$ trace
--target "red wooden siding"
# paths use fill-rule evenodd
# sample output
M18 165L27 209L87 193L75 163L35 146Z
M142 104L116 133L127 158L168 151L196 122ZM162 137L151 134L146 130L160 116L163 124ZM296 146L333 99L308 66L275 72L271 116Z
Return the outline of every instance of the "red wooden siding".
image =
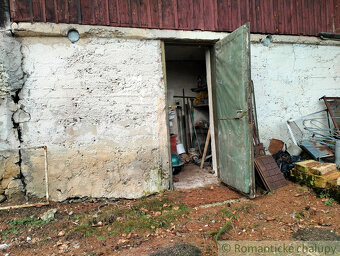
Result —
M165 29L194 30L223 31L231 31L249 21L252 33L260 33L302 35L317 35L321 32L327 32L340 33L340 0L10 0L11 20L17 22L44 22L101 25Z

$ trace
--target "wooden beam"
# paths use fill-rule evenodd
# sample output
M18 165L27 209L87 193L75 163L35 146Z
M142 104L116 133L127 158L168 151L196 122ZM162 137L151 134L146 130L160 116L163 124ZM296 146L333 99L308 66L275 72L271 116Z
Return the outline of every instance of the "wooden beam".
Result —
M207 85L208 89L208 93L209 111L209 120L210 126L209 130L211 134L211 141L212 161L212 168L215 172L216 175L218 172L217 167L216 146L215 138L214 121L213 99L212 94L212 79L211 60L210 49L207 49L205 54L206 66Z

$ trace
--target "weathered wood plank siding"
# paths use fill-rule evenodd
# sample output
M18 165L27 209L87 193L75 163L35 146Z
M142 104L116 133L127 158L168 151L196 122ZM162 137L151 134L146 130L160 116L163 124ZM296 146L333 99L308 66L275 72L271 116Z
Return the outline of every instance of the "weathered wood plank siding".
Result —
M327 32L340 33L340 0L10 0L11 20L17 22L40 22L69 23L131 27L166 29L187 30L232 31L246 22L251 22L251 33L262 33L296 35L317 35L321 32Z

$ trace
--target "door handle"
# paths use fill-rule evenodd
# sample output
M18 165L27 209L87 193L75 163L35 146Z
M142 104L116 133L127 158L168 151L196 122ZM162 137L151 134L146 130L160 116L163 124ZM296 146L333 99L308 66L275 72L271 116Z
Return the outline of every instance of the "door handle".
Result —
M241 119L247 115L248 111L249 110L245 110L239 109L241 110L236 110L236 115L234 117L228 118L218 118L218 120L236 120Z

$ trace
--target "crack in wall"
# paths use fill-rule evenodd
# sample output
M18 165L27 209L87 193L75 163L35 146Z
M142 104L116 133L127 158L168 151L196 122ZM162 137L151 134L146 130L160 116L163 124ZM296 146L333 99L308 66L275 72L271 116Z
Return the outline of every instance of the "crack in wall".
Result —
M0 123L1 129L6 132L0 134L0 147L2 151L0 155L1 160L0 164L4 167L0 172L0 202L5 198L10 199L12 195L16 195L27 196L25 177L22 168L23 158L21 148L23 144L23 133L21 123L28 121L31 117L25 110L20 101L20 93L25 83L25 74L22 69L23 62L22 45L20 41L3 30L0 33L0 40L1 44L0 53L0 63L1 67L0 74L0 88L2 103L0 109L2 113Z

